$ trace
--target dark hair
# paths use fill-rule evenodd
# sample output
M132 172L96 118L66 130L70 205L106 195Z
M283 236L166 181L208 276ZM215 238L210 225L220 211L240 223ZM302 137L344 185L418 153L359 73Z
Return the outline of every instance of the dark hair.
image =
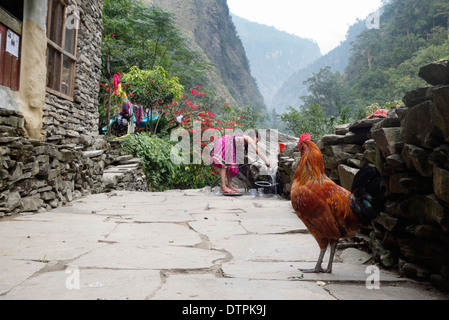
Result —
M251 129L248 134L248 136L250 136L252 138L258 138L259 140L259 133L257 129Z

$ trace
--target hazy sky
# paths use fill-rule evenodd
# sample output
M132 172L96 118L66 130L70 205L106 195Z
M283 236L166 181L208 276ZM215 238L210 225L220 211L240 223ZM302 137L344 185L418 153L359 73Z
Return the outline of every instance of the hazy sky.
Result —
M364 19L382 5L382 0L226 0L231 12L236 15L251 21L273 26L278 29L298 36L315 40L320 47L323 54L328 52L337 46L344 40L349 26L353 24L357 19Z

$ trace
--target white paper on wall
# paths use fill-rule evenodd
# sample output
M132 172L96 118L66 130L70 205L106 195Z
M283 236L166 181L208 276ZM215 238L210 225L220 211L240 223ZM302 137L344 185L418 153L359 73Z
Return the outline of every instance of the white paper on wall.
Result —
M6 52L7 52L14 56L18 58L19 56L20 37L16 34L10 30L7 31L6 48Z

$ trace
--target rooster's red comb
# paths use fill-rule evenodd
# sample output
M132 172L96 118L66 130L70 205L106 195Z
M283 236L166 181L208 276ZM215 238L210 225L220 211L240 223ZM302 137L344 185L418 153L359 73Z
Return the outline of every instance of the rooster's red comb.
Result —
M311 136L310 134L306 132L307 133L303 133L300 138L298 144L299 145L304 141L311 141Z

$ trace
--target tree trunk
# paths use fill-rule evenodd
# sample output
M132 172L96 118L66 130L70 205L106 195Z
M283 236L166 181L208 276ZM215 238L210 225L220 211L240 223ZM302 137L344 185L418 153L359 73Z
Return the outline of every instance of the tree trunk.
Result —
M373 58L368 50L367 55L368 61L369 73L371 73L372 69L372 62Z
M110 124L111 114L111 104L113 88L113 78L110 69L110 62L111 58L109 57L108 56L107 65L107 72L109 79L109 93L107 111L107 135L110 136L111 136L111 128Z

